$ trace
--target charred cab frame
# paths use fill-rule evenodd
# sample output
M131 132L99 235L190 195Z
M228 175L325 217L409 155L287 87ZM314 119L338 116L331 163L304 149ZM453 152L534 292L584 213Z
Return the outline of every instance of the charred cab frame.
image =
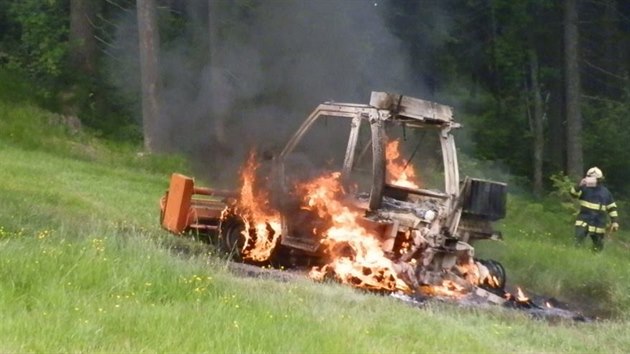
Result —
M399 254L398 250L386 248L399 244L395 238L405 237L413 239L412 246L399 258L417 258L417 268L413 271L420 283L440 283L445 277L456 279L467 276L457 265L471 260L474 256L474 250L470 243L475 240L500 238L501 234L493 229L492 222L505 217L506 195L506 184L467 177L460 183L456 146L452 131L461 126L453 120L452 107L411 97L382 92L372 92L369 105L327 102L319 105L307 118L274 161L273 179L277 184L273 189L282 196L289 192L285 168L286 159L317 120L323 117L338 117L352 120L341 176L344 185L351 183L351 174L357 154L357 142L361 126L368 123L371 134L372 168L371 174L372 180L366 204L356 203L365 210L364 225L371 225L372 231L381 237L385 250L393 254ZM440 141L444 170L444 191L406 188L386 183L385 128L392 125L398 125L410 129L427 129L436 130ZM317 240L293 228L283 212L281 245L290 249L303 251L307 254L317 255L320 244ZM505 283L505 274L501 266L500 273L495 276L501 289ZM425 217L428 210L433 211L434 218ZM491 272L499 267L490 267Z

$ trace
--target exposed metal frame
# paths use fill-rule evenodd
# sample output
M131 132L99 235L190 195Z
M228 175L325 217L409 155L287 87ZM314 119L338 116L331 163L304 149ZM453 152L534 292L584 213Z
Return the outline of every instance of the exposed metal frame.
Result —
M317 106L291 138L278 156L276 168L277 172L276 176L281 184L281 190L286 193L285 178L285 159L295 148L306 133L320 117L336 117L352 119L341 176L343 182L348 183L354 162L355 152L360 128L364 120L370 124L373 162L372 167L372 181L369 202L369 210L377 210L381 205L385 184L385 175L386 163L384 153L386 142L384 128L386 124L402 124L411 128L436 128L440 130L440 141L443 159L445 182L444 189L446 198L451 199L447 206L450 212L454 208L459 195L459 173L454 138L450 131L460 126L453 121L451 107L410 97L381 92L372 92L370 105L346 103L337 103L327 102ZM449 228L452 232L456 231L460 216L453 218ZM420 194L435 197L443 197L431 191L419 189ZM283 219L283 235L287 235L286 223Z

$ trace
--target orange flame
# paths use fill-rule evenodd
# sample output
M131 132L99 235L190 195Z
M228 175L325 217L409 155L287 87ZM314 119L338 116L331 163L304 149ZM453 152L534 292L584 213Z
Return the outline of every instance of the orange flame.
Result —
M308 226L314 237L319 237L329 259L325 266L312 268L308 276L318 281L331 276L343 283L370 290L411 292L411 287L400 277L409 275L399 273L403 265L395 263L386 256L378 237L360 224L362 214L343 203L345 192L341 185L339 172L333 172L295 186L294 192L301 198L301 208L311 212L318 220L317 226ZM243 233L245 241L242 251L243 259L258 261L264 261L269 259L279 239L281 230L280 213L269 205L268 192L255 189L255 174L259 165L256 160L256 154L252 152L241 172L242 186L239 199L231 212L242 217L246 227ZM465 293L466 289L453 281L445 281L439 286L423 286L427 292L434 295L458 297ZM414 269L416 259L411 259L407 264ZM391 156L388 145L388 162ZM472 271L476 270L476 265L472 264ZM410 168L411 177L414 171ZM393 146L397 149L397 142Z
M529 299L523 292L520 287L517 287L517 295L516 300L520 302L525 302L529 301Z
M488 280L489 285L493 287L499 287L499 281L496 276L492 275L490 279L492 281Z
M444 280L441 285L435 285L425 288L425 290L429 295L436 296L441 296L458 298L463 296L465 293L465 288L462 286L450 280Z
M456 266L459 271L471 284L476 285L487 285L494 288L499 288L499 281L495 275L489 274L487 270L483 273L476 262L471 262L469 263L456 264Z
M277 211L270 208L268 204L268 196L266 192L262 191L256 193L254 190L255 180L255 173L259 165L256 161L256 154L252 151L250 154L245 166L241 172L242 184L240 193L240 197L237 204L238 212L243 218L245 223L245 229L243 233L245 240L243 251L243 258L255 261L264 261L270 258L272 252L275 247L279 237L281 228L280 215Z
M315 179L315 180L297 187L305 192L305 209L314 211L322 218L330 219L331 226L324 232L322 241L331 257L331 262L320 268L313 268L309 274L311 278L322 280L327 274L331 274L342 282L358 287L376 290L393 290L409 291L408 285L398 277L391 260L386 257L377 237L370 233L358 223L359 213L352 211L339 200L343 192L339 179L340 173L336 172Z
M419 185L415 182L416 178L413 166L408 161L401 157L399 149L399 140L391 140L386 147L386 160L387 178L389 182L394 185L409 188L418 189Z

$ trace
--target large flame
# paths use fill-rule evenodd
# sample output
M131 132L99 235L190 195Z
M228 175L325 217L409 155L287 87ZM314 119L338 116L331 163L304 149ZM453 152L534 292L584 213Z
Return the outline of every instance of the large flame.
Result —
M393 261L387 257L378 236L361 225L363 211L354 209L344 202L345 192L340 181L340 172L332 172L294 186L294 194L300 198L301 209L311 214L315 222L310 226L312 235L320 239L325 251L327 264L311 269L309 276L317 281L330 277L359 288L382 291L396 291L411 292L414 282L406 278L414 277L416 258L406 263ZM241 217L246 225L243 234L245 241L242 251L243 258L252 261L265 261L269 259L279 239L281 230L280 213L269 205L269 196L267 192L255 187L256 183L255 175L259 165L256 160L256 155L252 152L241 172L242 184L239 198L231 213ZM466 292L464 288L452 281L444 281L442 285L422 286L429 294L458 297ZM471 278L467 277L468 281L474 284L490 281L488 276L481 275L476 264L471 262L469 268L460 268L461 273L476 275ZM400 156L390 152L390 148L397 149L398 142L388 144L388 161L396 161ZM402 174L408 177L413 175L413 169L408 169L412 174Z
M322 242L326 248L331 260L328 264L320 268L313 268L309 275L315 279L322 279L327 275L332 275L340 281L358 287L376 290L396 290L409 291L409 286L398 277L391 260L385 257L379 239L359 224L360 214L346 206L340 201L343 191L339 180L340 172L334 172L297 187L304 193L305 209L316 212L318 216L329 220L331 226L322 233Z
M256 181L255 174L259 165L256 160L256 156L255 152L251 152L245 166L241 172L242 185L237 206L237 212L243 218L245 225L245 229L243 233L245 240L244 246L242 252L244 258L255 261L265 261L269 259L280 235L281 225L279 212L270 208L268 201L268 193L265 191L255 191L254 185Z
M406 159L402 158L399 149L399 140L391 140L386 147L386 160L387 178L388 182L394 185L409 188L418 189L419 185L417 183L414 168Z

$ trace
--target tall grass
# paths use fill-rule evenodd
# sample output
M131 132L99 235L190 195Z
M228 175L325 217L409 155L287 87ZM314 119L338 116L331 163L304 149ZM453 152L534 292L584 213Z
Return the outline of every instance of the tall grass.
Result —
M6 88L0 89L0 148L10 145L24 150L35 151L43 151L76 160L95 162L111 166L121 166L142 171L167 173L176 170L188 170L188 166L181 157L168 155L159 156L141 153L142 148L139 142L111 142L98 138L87 128L71 124L65 116L47 111L42 109L19 93L19 87L28 88L20 86L15 88L18 92L5 92ZM6 73L0 70L0 82L7 77ZM4 95L8 95L12 99L2 99Z
M68 352L80 351L241 352L434 352L575 351L622 352L630 343L626 324L614 323L551 326L544 322L535 321L517 312L499 309L471 310L436 304L418 310L388 297L364 294L335 284L314 284L305 280L283 283L269 280L237 278L226 272L221 259L211 255L177 256L154 242L154 231L137 231L130 234L123 229L94 222L84 228L43 229L34 233L4 234L0 243L0 310L4 314L0 326L0 342L3 351Z
M608 236L603 253L593 253L590 249L590 239L586 241L584 247L578 248L574 247L574 217L568 212L523 198L511 196L509 200L508 216L500 226L504 234L504 241L496 243L484 241L476 245L476 250L481 257L495 258L502 262L508 270L508 279L510 283L520 285L535 293L547 295L579 306L590 316L623 318L627 320L630 308L630 273L628 269L629 261L627 244L628 232L624 231Z

